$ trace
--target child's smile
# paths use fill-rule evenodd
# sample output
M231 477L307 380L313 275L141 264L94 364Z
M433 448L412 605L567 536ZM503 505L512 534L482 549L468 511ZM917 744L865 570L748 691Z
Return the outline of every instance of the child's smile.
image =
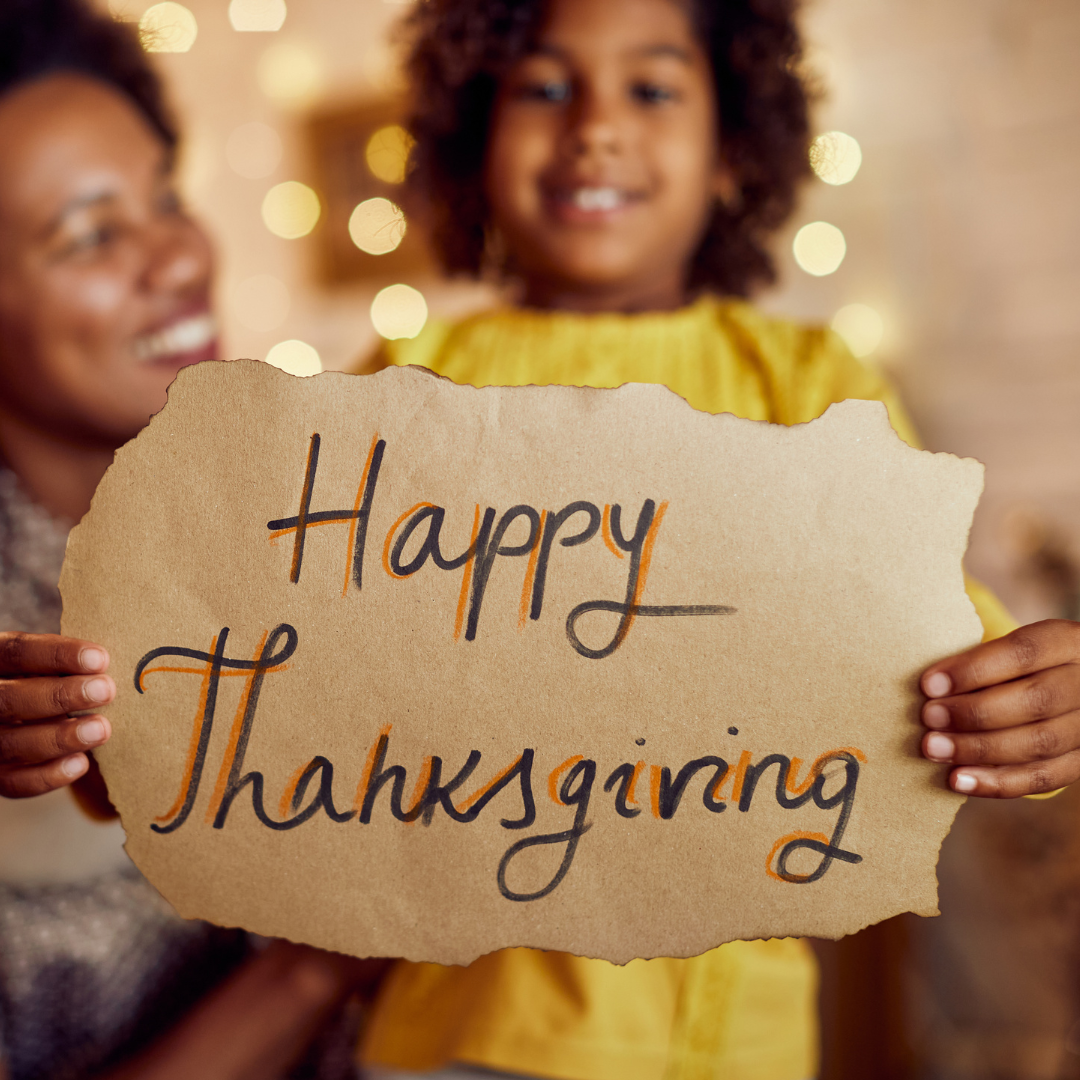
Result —
M533 51L514 67L501 84L494 114L486 163L486 190L494 221L506 245L512 270L524 279L527 304L582 309L633 310L677 307L686 301L686 271L708 222L717 195L730 180L719 155L712 73L685 9L671 0L554 0Z

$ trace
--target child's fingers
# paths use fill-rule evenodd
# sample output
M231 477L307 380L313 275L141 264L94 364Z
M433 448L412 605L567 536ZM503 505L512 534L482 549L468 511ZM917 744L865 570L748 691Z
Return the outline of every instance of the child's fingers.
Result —
M959 793L981 797L1007 799L1056 791L1080 779L1080 750L1061 757L1022 765L971 767L953 769L949 779L950 787Z
M0 725L51 718L64 713L88 710L109 703L115 695L116 687L109 675L94 676L40 677L0 680Z
M107 670L109 663L108 653L100 646L88 641L51 634L32 634L16 632L0 632L0 675L12 676L98 673Z
M1007 765L1044 762L1050 759L1064 757L1080 749L1080 711L1065 716L997 731L972 733L931 731L922 738L923 755L933 761L964 765Z
M957 696L928 700L922 707L923 725L933 730L953 729L963 731L991 730L1025 724L1066 714L1080 707L1080 665L1064 664L1029 676Z
M0 764L17 766L43 763L101 745L110 737L111 729L108 720L99 714L75 719L63 717L16 726L0 726Z
M966 652L939 662L926 669L921 678L921 688L928 698L940 698L963 693L1019 678L1040 670L1080 661L1080 624L1065 620L1049 620L1020 628L1002 638L976 646Z
M38 796L68 785L87 772L90 764L85 754L78 753L42 764L17 767L0 766L0 795L12 799Z

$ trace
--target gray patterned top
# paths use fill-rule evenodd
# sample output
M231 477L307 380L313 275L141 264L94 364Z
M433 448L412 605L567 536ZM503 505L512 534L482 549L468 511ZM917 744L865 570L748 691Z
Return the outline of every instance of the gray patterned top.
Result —
M248 950L244 935L180 919L130 863L119 865L116 857L101 860L104 870L75 881L28 881L0 864L0 1055L12 1080L72 1080L109 1066L148 1043L238 962ZM57 521L23 494L12 471L0 466L0 629L46 633L60 631L61 601L57 584L69 526ZM9 832L22 826L30 843L41 843L40 830L34 831L32 816L6 814L0 824ZM53 807L47 819L61 828L73 818L67 805L59 816ZM19 837L8 835L5 846L10 849ZM49 839L62 849L64 836ZM24 802L18 811L35 809Z
M149 1044L250 953L251 944L246 934L180 918L121 853L98 841L100 852L87 857L89 830L120 827L87 825L65 791L34 799L0 803L0 1076L5 1065L11 1080L77 1080L110 1067ZM62 602L57 586L70 524L57 521L25 495L12 472L0 465L0 630L59 633ZM355 1010L347 1008L290 1075L296 1080L343 1080L356 1076L353 1061L357 1022ZM19 846L46 850L23 853Z

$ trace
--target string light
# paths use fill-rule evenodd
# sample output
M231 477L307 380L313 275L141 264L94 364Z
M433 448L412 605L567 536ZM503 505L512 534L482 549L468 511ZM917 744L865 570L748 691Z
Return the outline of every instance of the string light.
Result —
M796 261L803 270L814 276L824 276L835 272L842 263L846 253L846 241L840 229L829 223L822 221L817 221L802 227L796 235L793 245L793 253Z
M145 51L155 53L187 53L194 45L198 32L197 20L189 9L171 0L149 6L139 20L140 40Z
M270 232L284 239L297 239L310 233L321 216L321 205L317 194L308 186L297 181L287 181L276 185L267 192L262 204L263 221Z
M857 174L862 162L862 152L859 143L851 136L839 131L831 131L818 136L813 142L809 152L810 164L818 177L830 185L842 185L850 182Z
M357 247L369 254L380 255L396 250L404 238L407 228L406 218L401 209L389 200L381 197L366 200L355 207L350 217L348 226L351 239Z
M843 339L855 356L861 358L871 355L880 345L884 335L884 323L879 313L870 306L858 302L844 306L837 311L831 323L832 327Z
M315 348L303 341L296 339L290 339L276 344L268 352L265 362L298 377L308 377L318 374L323 370L320 356Z
M279 30L284 23L287 13L285 0L231 0L228 11L230 22L234 30L245 32L273 32Z
M394 124L378 129L368 140L365 153L365 160L370 171L378 179L390 184L399 184L403 182L406 174L409 154L414 143L412 136L400 125Z
M405 284L395 284L380 291L373 300L370 311L373 324L378 333L386 339L413 338L419 334L426 322L428 313L426 301L419 291Z
M322 64L311 50L294 42L281 41L269 46L262 54L258 62L256 74L259 87L266 96L280 105L293 108L305 107L318 99L325 86L325 75Z

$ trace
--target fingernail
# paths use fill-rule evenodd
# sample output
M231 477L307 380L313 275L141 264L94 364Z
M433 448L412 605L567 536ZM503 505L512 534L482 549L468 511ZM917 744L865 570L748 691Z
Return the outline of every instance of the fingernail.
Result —
M944 672L936 672L928 676L924 681L924 692L931 697L942 697L948 695L952 689L952 682L950 677Z
M79 740L86 745L95 745L104 741L106 737L105 723L98 719L92 719L79 724L76 731Z
M952 739L947 736L939 734L931 734L926 741L926 757L939 761L950 761L955 753L955 745Z
M96 671L103 670L107 665L107 655L103 650L96 648L87 648L80 651L79 661L82 668L88 671Z
M956 791L960 793L971 793L976 789L978 781L974 775L963 772L958 772L953 779L953 786Z
M78 754L67 758L61 762L60 769L65 776L71 779L76 779L86 772L89 764L85 755Z
M85 698L89 701L97 703L105 703L112 699L112 685L110 680L106 678L93 678L84 683L83 692Z
M949 726L951 718L948 709L943 705L936 703L931 703L924 707L923 714L923 722L926 727L933 729L943 729Z

